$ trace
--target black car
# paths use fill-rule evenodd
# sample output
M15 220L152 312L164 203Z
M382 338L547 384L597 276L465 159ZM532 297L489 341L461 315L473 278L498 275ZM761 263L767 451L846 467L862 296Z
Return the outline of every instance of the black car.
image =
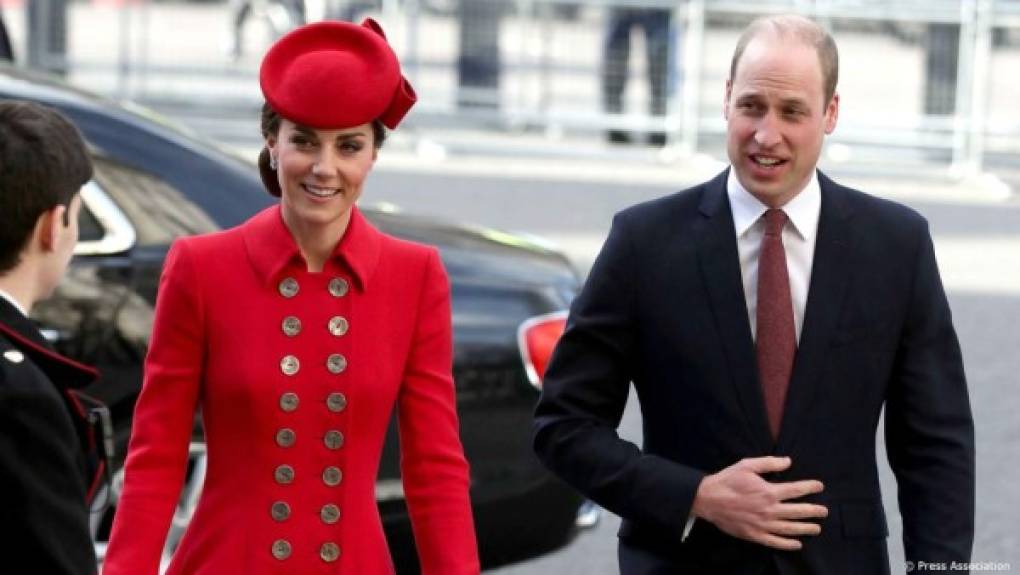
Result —
M40 101L62 110L78 124L88 142L95 165L95 178L82 190L81 237L75 260L53 298L39 304L32 314L60 351L101 369L103 379L87 391L110 405L114 424L116 452L121 459L126 450L134 403L140 390L143 361L151 327L158 278L170 241L183 234L202 233L235 226L274 201L263 189L255 166L190 136L153 117L69 87L63 83L0 64L0 97ZM362 208L364 213L377 227L393 235L438 246L451 280L455 347L454 366L462 439L471 467L471 493L483 566L493 566L534 556L564 544L573 533L581 498L543 470L530 449L531 412L538 395L539 375L563 326L563 311L579 287L579 278L562 255L512 235L409 216L392 209ZM377 498L392 553L401 574L417 572L416 557L399 478L398 448L392 424L377 483ZM196 424L192 463L168 543L171 552L197 501L205 466L200 426ZM116 477L109 510L94 514L97 549L102 556L116 500Z

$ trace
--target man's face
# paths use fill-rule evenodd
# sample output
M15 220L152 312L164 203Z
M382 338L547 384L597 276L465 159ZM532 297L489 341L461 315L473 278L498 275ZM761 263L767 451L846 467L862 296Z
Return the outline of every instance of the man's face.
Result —
M796 39L788 39L762 34L750 42L738 62L734 77L727 84L724 114L727 121L727 152L738 179L744 188L766 205L776 208L784 205L806 186L818 161L824 137L835 128L838 112L838 94L825 103L822 71L818 55L814 48Z

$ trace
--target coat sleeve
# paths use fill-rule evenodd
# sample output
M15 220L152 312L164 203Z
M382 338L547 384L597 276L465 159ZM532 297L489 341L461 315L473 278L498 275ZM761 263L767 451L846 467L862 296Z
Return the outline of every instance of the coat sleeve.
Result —
M205 343L202 300L199 294L198 278L185 241L178 240L170 249L159 285L152 336L146 360L143 387L135 408L132 431L125 467L125 483L118 505L103 571L104 575L157 575L162 551L186 472L189 445L204 363Z
M480 571L469 492L469 471L459 436L455 392L452 376L452 338L450 292L448 279L435 250L431 250L422 280L415 331L398 400L398 420L401 451L401 472L423 575L474 575Z
M557 345L544 378L542 393L535 412L534 445L537 454L547 467L585 495L623 518L663 530L678 543L682 540L694 497L704 473L695 469L658 456L645 454L634 444L620 438L617 431L627 402L630 384L637 374L635 359L638 354L637 316L640 251L632 247L632 231L640 222L630 223L625 212L615 217L609 236L594 264L583 289L572 305L565 332Z
M75 453L81 448L64 404L54 390L48 393L35 389L14 388L7 377L33 377L26 366L20 366L15 374L0 372L0 492L5 495L4 527L0 527L1 545L10 560L18 556L22 565L29 564L33 572L57 575L89 575L96 572L96 561L89 529L85 482ZM39 385L52 386L49 381L36 381Z
M912 292L887 397L885 424L887 455L898 484L898 500L903 522L905 559L917 562L969 562L974 530L975 466L974 431L960 348L939 274L930 236L925 227L917 252Z

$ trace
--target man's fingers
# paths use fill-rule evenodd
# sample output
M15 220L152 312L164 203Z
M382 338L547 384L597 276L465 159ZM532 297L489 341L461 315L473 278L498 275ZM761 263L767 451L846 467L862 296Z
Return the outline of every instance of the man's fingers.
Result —
M825 518L828 514L827 508L821 505L802 503L788 503L777 506L775 516L780 519L806 519Z
M778 550L797 551L802 548L801 542L795 539L791 539L767 533L763 533L758 537L751 539L758 543Z
M781 500L786 500L800 498L808 495L820 493L824 490L824 486L820 481L814 480L802 480L793 482L779 483L774 483L775 495Z
M765 524L765 530L773 535L788 536L815 536L821 534L821 527L816 523L805 521L773 521Z
M747 458L742 460L737 464L743 466L760 475L762 474L778 472L787 469L791 464L791 459L788 457L779 457L765 456L767 457Z

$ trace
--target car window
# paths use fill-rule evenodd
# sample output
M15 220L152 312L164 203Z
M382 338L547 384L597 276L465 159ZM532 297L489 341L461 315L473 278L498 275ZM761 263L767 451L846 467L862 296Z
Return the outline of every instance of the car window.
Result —
M102 240L105 235L104 229L97 218L88 205L83 205L79 213L79 242L97 242Z
M213 220L199 207L173 186L157 176L120 163L106 157L94 156L93 161L95 170L94 181L116 205L135 229L138 245L166 245L178 236L211 232L220 229Z

